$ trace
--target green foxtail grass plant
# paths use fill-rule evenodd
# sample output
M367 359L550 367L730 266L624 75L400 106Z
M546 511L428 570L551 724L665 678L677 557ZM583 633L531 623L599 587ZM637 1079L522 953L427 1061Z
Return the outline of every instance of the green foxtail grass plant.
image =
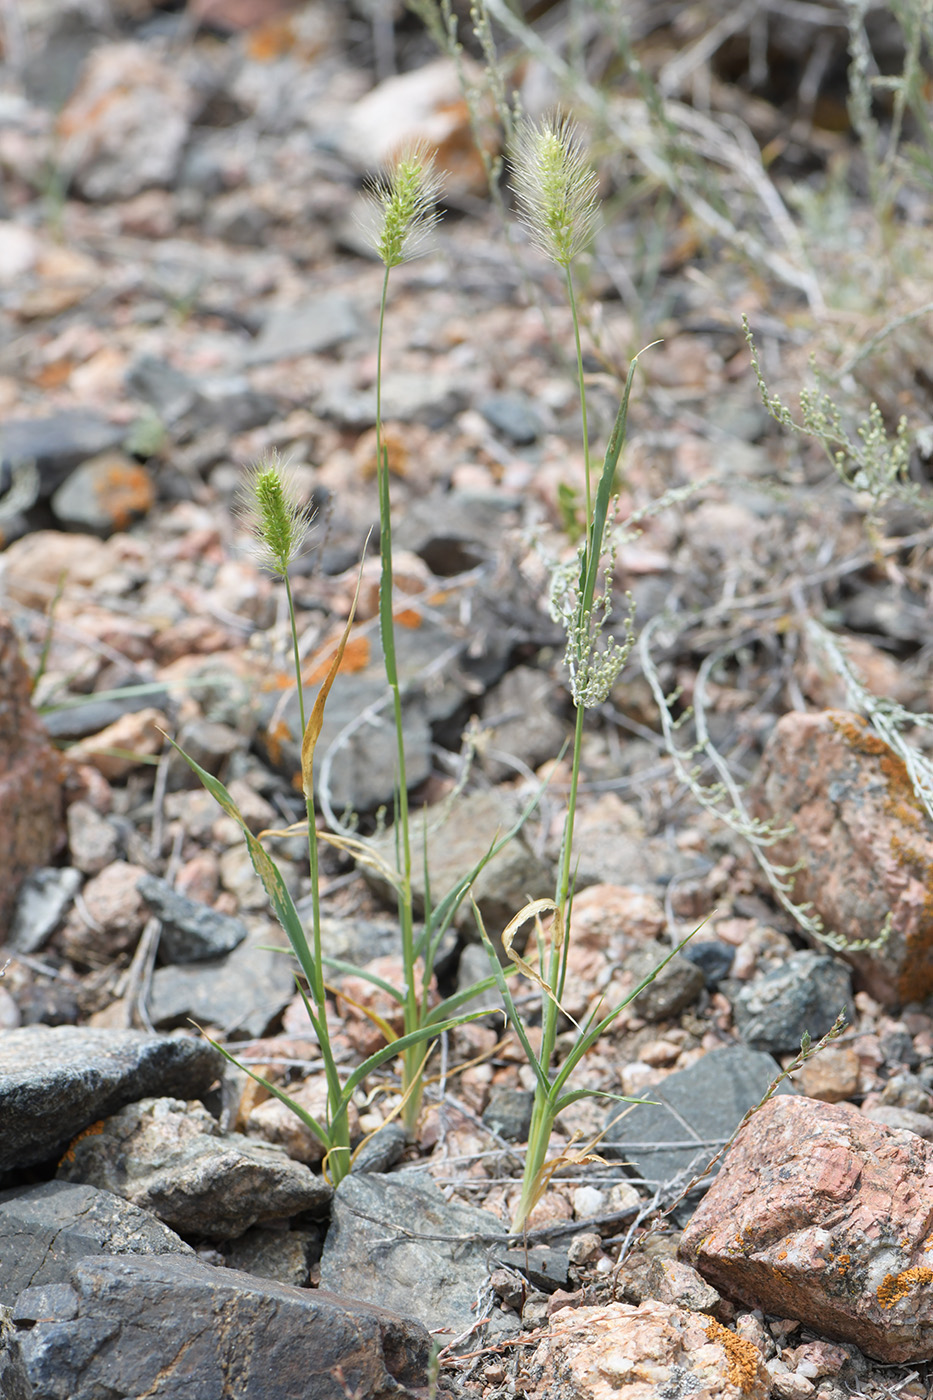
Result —
M535 1075L535 1096L519 1205L511 1224L521 1230L556 1169L566 1161L588 1160L588 1151L567 1151L548 1161L547 1154L555 1120L564 1109L593 1091L566 1088L570 1077L582 1059L630 1001L654 979L676 949L621 1004L604 1011L599 1001L576 1031L575 1041L555 1076L550 1073L561 1016L571 932L573 888L573 839L579 792L585 710L604 702L627 657L634 641L631 606L624 622L621 642L605 632L612 605L613 563L612 526L614 481L624 440L636 362L632 361L595 490L590 459L583 359L572 271L573 260L590 239L597 217L596 181L574 126L563 118L547 118L539 125L523 121L512 150L513 182L526 228L535 244L562 269L574 330L584 453L585 528L572 561L555 569L551 587L551 613L566 631L565 657L575 714L569 791L554 899L534 900L518 913L501 936L507 957L542 993L540 1050L534 1049L475 903L474 912L509 1018ZM538 968L517 953L513 945L519 929L534 921ZM542 917L550 919L550 934L546 936Z
M286 593L302 735L301 756L302 790L306 809L311 895L311 927L310 938L279 870L257 836L252 833L226 787L179 748L179 752L226 813L239 824L254 867L300 968L299 988L320 1050L327 1086L327 1109L323 1120L315 1117L271 1082L244 1066L240 1066L297 1114L325 1148L325 1170L336 1185L349 1171L352 1164L348 1109L355 1090L374 1071L389 1060L413 1050L418 1071L424 1063L424 1045L468 1016L448 1017L449 1001L425 1017L427 1024L414 1024L401 1036L395 1036L386 1025L387 1042L342 1080L329 1038L319 886L319 840L314 811L314 752L322 728L326 701L340 666L355 614L356 601L310 712L305 712L296 617L288 568L303 547L310 523L278 458L272 457L260 463L250 477L244 492L244 510L262 564L282 580ZM421 1085L416 1077L406 1092L409 1102ZM239 1063L221 1046L217 1046L230 1062Z

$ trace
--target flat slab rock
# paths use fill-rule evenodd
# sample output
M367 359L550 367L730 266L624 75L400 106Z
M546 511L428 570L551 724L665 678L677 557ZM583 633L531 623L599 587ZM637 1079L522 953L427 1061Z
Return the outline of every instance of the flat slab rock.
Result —
M648 1091L649 1102L620 1118L618 1106L608 1110L604 1144L612 1146L605 1156L621 1156L636 1175L655 1182L669 1181L679 1174L700 1172L734 1132L749 1108L760 1101L781 1069L770 1055L738 1045L714 1049L686 1069L672 1073ZM793 1088L785 1080L776 1091L780 1094L794 1094Z
M8 1370L19 1378L15 1400L99 1400L103 1395L175 1400L225 1396L233 1400L293 1400L300 1395L322 1400L403 1400L425 1382L430 1342L424 1329L395 1315L317 1290L300 1289L180 1256L92 1257L75 1263L65 1284L26 1289L13 1308L14 1337L6 1336Z
M525 1373L523 1394L530 1400L662 1400L769 1400L772 1382L757 1348L711 1318L662 1302L648 1299L637 1307L618 1302L602 1306L561 1309L550 1318L548 1336L539 1344Z
M755 815L793 826L792 834L769 849L772 862L795 869L793 894L798 903L810 903L828 928L850 941L876 938L890 910L893 931L881 950L845 953L872 996L888 1005L923 999L933 991L933 920L929 907L929 891L933 883L933 824L916 796L904 763L857 714L831 710L818 714L788 713L779 720L765 750L752 792Z
M25 1189L0 1193L0 1305L10 1306L25 1288L65 1282L76 1260L97 1254L180 1254L193 1256L193 1249L156 1218L110 1193L89 1186L50 1181Z
M680 1252L723 1294L752 1307L799 1320L835 1339L852 1342L872 1358L893 1364L933 1359L933 1145L914 1134L874 1123L849 1104L827 1104L802 1097L775 1097L752 1117L728 1153L718 1176L684 1232Z
M175 1036L95 1028L35 1025L0 1033L0 1170L31 1165L59 1156L72 1138L96 1121L113 1114L127 1104L146 1095L161 1094L193 1098L206 1091L221 1072L223 1060L207 1042L184 1035Z
M333 1192L328 1183L273 1145L234 1133L225 1133L203 1105L169 1098L147 1099L126 1107L112 1117L95 1125L72 1145L59 1167L59 1179L82 1182L110 1191L154 1215L180 1233L223 1239L237 1238L252 1225L305 1212L326 1214Z
M406 1173L386 1176L353 1173L341 1182L334 1195L332 1219L321 1262L321 1284L334 1291L388 1306L405 1299L405 1311L427 1327L457 1334L471 1328L479 1319L476 1302L488 1283L494 1242L506 1234L505 1226L491 1213L457 1202L448 1202L433 1181L422 1174ZM515 1321L499 1311L492 1314L492 1330L511 1328Z

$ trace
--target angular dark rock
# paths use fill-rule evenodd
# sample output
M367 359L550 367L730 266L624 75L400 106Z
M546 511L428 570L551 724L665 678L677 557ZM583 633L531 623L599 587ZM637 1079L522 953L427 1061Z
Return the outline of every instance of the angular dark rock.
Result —
M147 874L138 881L137 888L153 912L162 922L160 953L164 961L175 964L195 963L224 956L234 950L248 935L247 926L240 919L224 914L176 892L168 882Z
M851 975L848 967L836 958L811 951L802 951L791 955L784 964L747 984L733 999L733 1011L736 1027L743 1040L754 1049L776 1054L790 1053L798 1048L804 1031L815 1041L827 1032L840 1012L846 1012L850 1019L854 1007Z
M155 1027L166 1030L194 1023L232 1030L245 1037L263 1036L294 994L295 986L289 959L277 952L269 951L268 944L281 944L285 935L266 923L264 932L255 932L224 958L183 965L171 965L157 969L152 980L149 1004L150 1017Z
M36 1025L0 1033L0 1170L34 1164L59 1156L72 1138L94 1122L113 1113L141 1096L155 1092L193 1097L207 1090L222 1068L221 1056L206 1042L187 1035L169 1036L128 1030Z
M274 307L270 310L260 335L243 357L247 364L260 364L329 351L355 336L360 331L360 317L355 305L348 297L337 294L325 294L296 305Z
M81 873L73 867L41 867L28 875L21 886L7 944L20 953L29 954L37 952L62 920L81 884Z
M192 1248L155 1217L115 1195L84 1184L49 1181L29 1188L0 1192L0 1304L11 1306L24 1289L66 1282L74 1262L94 1254L193 1254Z
M542 432L542 425L540 417L529 399L518 393L488 395L477 404L479 411L490 425L506 436L517 446L525 446L535 442Z
M74 1265L68 1286L42 1292L34 1307L29 1289L18 1301L19 1332L14 1344L30 1386L27 1400L99 1400L103 1395L181 1400L224 1395L236 1400L294 1400L297 1395L329 1400L407 1400L413 1387L425 1384L430 1343L423 1327L385 1311L316 1290L299 1289L232 1270L215 1268L189 1257L88 1258Z
M646 1097L657 1102L642 1104L617 1122L619 1108L610 1108L606 1118L610 1124L601 1149L607 1157L621 1157L633 1172L651 1182L667 1182L680 1173L700 1171L735 1131L747 1110L761 1100L781 1068L769 1055L737 1045L712 1050L687 1069L673 1072L647 1092ZM778 1094L795 1094L785 1080L778 1089ZM704 1178L703 1186L708 1185L713 1176Z
M256 1223L284 1219L303 1212L325 1215L333 1192L327 1182L271 1144L236 1133L225 1133L204 1106L170 1098L148 1098L127 1106L73 1143L59 1167L59 1179L87 1183L115 1194L152 1213L178 1232L220 1239L236 1238Z
M13 466L33 461L39 474L41 494L49 495L75 467L87 459L118 446L125 436L126 428L96 414L81 410L64 410L44 419L13 419L5 422L0 433L0 488L8 490L8 474Z
M495 1241L507 1233L500 1220L486 1211L447 1200L429 1176L413 1173L386 1175L352 1174L343 1180L335 1193L330 1226L321 1263L321 1286L385 1306L404 1297L408 1313L429 1329L467 1330L480 1319L474 1305L489 1276ZM494 1332L510 1325L502 1312L494 1312L489 1325Z

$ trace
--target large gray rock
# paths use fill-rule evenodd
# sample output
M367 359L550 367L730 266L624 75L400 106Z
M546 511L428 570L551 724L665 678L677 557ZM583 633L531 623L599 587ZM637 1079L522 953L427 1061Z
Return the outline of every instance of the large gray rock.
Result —
M267 924L264 931L254 933L224 958L157 969L153 976L149 1001L149 1016L156 1028L169 1029L194 1023L235 1030L241 1035L254 1038L264 1035L294 994L295 986L290 961L280 953L269 950L269 944L284 945L285 937L281 930Z
M620 1119L618 1106L610 1108L607 1115L608 1129L603 1140L606 1157L619 1157L637 1175L652 1183L666 1183L682 1173L699 1173L735 1131L747 1110L762 1099L781 1067L767 1054L736 1045L713 1050L685 1070L676 1071L648 1090L647 1097L655 1102L642 1104ZM795 1093L784 1080L777 1093Z
M223 1130L202 1105L169 1098L149 1098L128 1106L73 1144L59 1168L59 1179L87 1183L115 1194L152 1213L178 1232L221 1239L235 1238L257 1223L286 1218L306 1211L325 1215L333 1193L329 1184L274 1145Z
M51 1180L29 1188L0 1193L0 1304L11 1306L25 1288L66 1282L73 1264L90 1255L159 1254L193 1255L193 1249L155 1217L109 1192L88 1186Z
M73 1267L68 1284L28 1289L20 1297L12 1314L19 1335L7 1339L7 1354L29 1385L14 1400L99 1400L105 1397L156 1397L160 1400L207 1400L222 1396L234 1400L347 1400L404 1400L425 1383L430 1340L423 1328L390 1313L317 1290L305 1290L178 1256L83 1259Z
M839 959L812 951L801 951L790 956L783 965L755 979L741 990L733 999L733 1011L736 1027L745 1043L756 1049L776 1054L794 1052L799 1046L803 1033L808 1032L814 1042L827 1032L841 1011L850 1018L854 1007L851 972Z
M321 1262L321 1286L387 1307L404 1298L406 1311L429 1329L452 1329L456 1335L478 1322L477 1299L487 1284L497 1239L503 1252L505 1228L495 1216L474 1207L447 1201L430 1177L407 1173L387 1176L351 1174L341 1182L334 1196L332 1219ZM489 1326L499 1332L511 1324L499 1310L492 1313Z
M154 1093L194 1097L206 1091L221 1072L223 1060L210 1044L187 1035L169 1036L127 1030L37 1025L0 1033L0 1170L28 1166L60 1155L71 1139L97 1120L110 1115L137 1098Z

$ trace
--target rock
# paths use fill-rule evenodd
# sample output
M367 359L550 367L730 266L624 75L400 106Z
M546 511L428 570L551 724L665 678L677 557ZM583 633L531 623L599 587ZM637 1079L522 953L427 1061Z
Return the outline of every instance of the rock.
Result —
M516 393L488 395L477 404L479 411L490 425L507 437L517 446L526 446L532 444L541 436L543 429L540 417L531 402L524 395Z
M0 1193L0 1303L11 1307L25 1288L65 1282L74 1263L90 1255L159 1254L193 1255L193 1249L155 1217L111 1193L90 1186L48 1180L38 1185Z
M28 875L21 885L7 945L18 953L31 954L39 951L64 917L82 883L80 871L74 868L41 867Z
M736 1045L710 1051L689 1068L672 1072L648 1091L648 1097L658 1104L643 1104L608 1129L604 1144L617 1144L615 1151L606 1155L623 1158L635 1174L653 1182L667 1182L682 1172L691 1175L702 1169L734 1132L747 1110L761 1100L781 1068L769 1055ZM619 1110L613 1106L606 1115L608 1123L618 1117ZM783 1081L777 1092L786 1095L795 1092ZM696 1146L669 1147L669 1143L689 1143L696 1138ZM704 1186L712 1177L704 1178Z
M657 1022L676 1016L697 999L706 984L701 968L676 953L659 971L653 981L628 1003L627 1012L650 1022ZM670 948L655 941L629 955L624 961L624 982L634 989L669 957Z
M385 420L423 423L434 430L447 426L467 404L467 394L461 374L390 371L384 374L382 384L382 412ZM356 390L334 384L315 402L315 411L322 417L333 420L345 427L361 431L376 423L376 403L375 390ZM399 548L407 547L400 538Z
M435 906L487 853L495 838L504 836L516 821L520 810L496 790L478 790L461 796L442 822L431 808L410 818L411 850L420 854L413 860L412 887L417 912L424 907L424 870L420 852L425 851L432 895ZM534 854L520 832L479 872L470 893L480 910L490 937L495 938L529 900L551 894L553 881L547 866ZM371 843L382 859L394 866L396 837L393 828ZM453 922L471 938L478 938L469 900L463 902ZM384 898L391 898L390 886L367 865L360 872Z
M918 1137L874 1124L849 1104L823 1104L797 1096L774 1098L752 1117L727 1155L721 1171L683 1234L680 1253L726 1296L784 1317L795 1317L831 1338L853 1343L881 1362L903 1363L928 1359L933 1351L933 1269L930 1256L929 1207L933 1185L933 1147Z
M803 1032L808 1032L814 1042L827 1032L840 1012L844 1012L850 1021L854 1005L851 976L844 964L830 956L809 951L791 954L784 965L756 978L732 999L733 1012L736 1028L744 1041L753 1048L778 1055L798 1050Z
M435 492L409 505L392 536L400 549L408 550L422 559L435 576L448 577L473 569L492 557L497 543L513 518L515 503L511 498L491 499L469 495L460 491ZM515 702L511 696L509 706L503 707L507 711ZM545 756L556 756L556 748Z
M102 730L78 741L69 752L74 761L89 763L112 783L125 778L148 759L160 754L164 744L168 720L163 712L151 706L126 713Z
M794 1085L807 1097L831 1103L849 1099L859 1091L861 1064L853 1047L828 1045L805 1064L793 1077Z
M530 1400L625 1400L646 1400L650 1397L694 1397L698 1400L767 1400L772 1387L758 1349L713 1319L659 1301L647 1300L636 1307L618 1302L601 1307L563 1308L549 1318L548 1334L535 1351L528 1368L524 1393Z
M294 995L295 984L288 958L277 952L269 951L268 945L283 946L284 933L264 919L258 921L255 931L224 959L185 965L173 965L157 969L153 975L149 1003L150 1018L157 1028L167 1029L190 1024L209 1025L247 1037L264 1035Z
M127 714L148 710L163 714L172 707L168 691L157 689L141 694L126 694L108 699L99 699L92 695L80 699L78 703L68 703L46 712L42 722L52 738L72 740L99 734L112 726Z
M228 433L238 433L267 423L277 412L277 402L273 396L253 389L244 375L190 376L168 362L149 355L141 355L133 362L126 376L127 387L137 396L152 407L177 441L186 441L221 424Z
M457 1202L448 1202L433 1181L419 1172L392 1175L352 1174L341 1182L334 1196L332 1219L321 1262L321 1286L381 1305L403 1296L407 1312L426 1327L466 1331L481 1319L475 1308L477 1296L489 1276L490 1242L504 1238L506 1231L500 1220L486 1212ZM502 1313L493 1314L489 1326L498 1331L507 1323Z
M553 710L554 681L545 673L530 667L520 666L506 673L501 682L486 694L483 709L484 738L482 756L483 769L491 782L499 782L521 770L507 760L512 759L534 770L546 760L554 758L560 751L568 732L568 726Z
M401 1159L410 1138L402 1125L394 1120L385 1124L355 1150L351 1167L351 1171L358 1173L387 1172Z
M195 963L224 956L241 944L248 934L247 926L240 919L224 914L179 894L166 881L144 874L137 882L136 888L152 911L161 920L160 953L163 961L175 964Z
M482 1116L483 1121L490 1130L507 1141L518 1143L527 1142L530 1128L534 1098L533 1092L504 1086L494 1086L490 1093L489 1102Z
M237 1239L226 1244L223 1253L227 1267L296 1287L307 1287L310 1268L310 1255L319 1256L320 1242L318 1235L310 1230L285 1230L254 1227Z
M864 1116L875 1122L891 1128L911 1132L928 1141L933 1139L933 1118L929 1114L895 1106L881 1104L863 1110Z
M692 940L681 951L680 956L695 964L703 973L707 990L714 991L722 980L728 977L735 955L735 949L720 941Z
M278 1147L295 1160L310 1166L322 1162L326 1150L319 1139L295 1112L277 1098L271 1097L257 1104L249 1113L246 1124L247 1131ZM327 1107L327 1087L323 1076L314 1076L295 1085L287 1085L288 1096L319 1122L325 1122ZM357 1108L351 1103L348 1110L348 1124L351 1141L359 1137L359 1118Z
M713 1315L717 1314L722 1301L720 1296L692 1266L676 1259L657 1256L650 1261L645 1278L645 1289L648 1297L691 1311Z
M454 196L487 194L488 184L482 158L474 142L470 111L461 94L461 72L467 82L480 84L482 72L462 53L455 61L447 56L406 73L386 78L342 114L342 120L333 137L342 156L362 174L373 174L400 152L418 142L426 142L443 174L446 192Z
M62 410L45 418L29 419L10 419L4 422L0 436L0 484L5 492L9 487L9 471L14 465L33 462L39 474L40 493L47 497L83 461L115 448L122 442L126 428L85 410Z
M917 1076L909 1073L895 1074L885 1085L881 1097L883 1104L910 1110L917 1113L928 1114L933 1110L933 1097L927 1083ZM884 1039L881 1047L884 1049Z
M12 626L6 619L0 616L0 871L4 872L0 884L0 942L5 941L21 884L30 872L48 862L56 846L61 826L61 757L50 745L30 702L31 685Z
M194 1096L206 1091L219 1074L223 1061L208 1043L189 1036L154 1035L142 1032L63 1026L53 1028L36 1025L0 1034L0 1170L43 1162L60 1154L70 1139L96 1121L110 1115L140 1095L159 1093Z
M89 1183L118 1195L152 1213L179 1232L220 1239L235 1238L256 1223L285 1218L303 1211L325 1213L333 1188L277 1148L236 1133L224 1133L204 1106L172 1098L147 1098L131 1104L95 1126L93 1132L75 1140L59 1167L59 1179Z
M94 1400L104 1394L137 1396L157 1394L171 1400L228 1393L240 1400L291 1400L298 1395L313 1395L316 1400L345 1400L348 1391L360 1400L405 1400L425 1380L430 1341L423 1329L390 1313L315 1290L298 1289L233 1270L214 1268L189 1257L86 1258L73 1266L68 1283L55 1291L27 1290L18 1301L15 1313L18 1349L31 1387L27 1400Z
M609 953L614 959L659 936L666 926L664 910L657 897L637 887L601 883L581 889L575 896L573 906L573 944Z
M328 786L331 805L338 814L350 807L366 812L393 800L396 778L396 744L394 726L386 722L390 711L381 646L375 634L350 641L343 667L333 683L315 756L315 789L320 794L322 782ZM454 663L466 644L443 624L425 618L418 626L397 628L396 647L400 681L404 692L403 717L408 783L413 787L425 780L432 770L431 725L449 719L461 706L466 691L454 672ZM265 708L259 738L271 765L291 780L300 770L300 723L297 696L293 691L284 707L275 693L260 696ZM304 695L308 714L334 650L327 647ZM450 660L442 676L427 680L433 662L446 653Z
M72 912L61 934L61 945L70 959L85 966L103 966L115 956L134 947L145 924L147 915L146 906L137 889L137 883L146 873L143 867L119 859L106 866L85 884L82 899Z
M193 106L192 94L176 70L160 62L149 49L133 43L100 44L89 55L77 87L58 116L60 166L83 196L96 202L127 199L152 185L170 185L177 172L188 133Z
M788 713L779 720L765 751L753 788L754 813L781 826L791 822L794 833L768 849L771 861L794 868L793 898L799 903L809 902L828 928L849 941L876 938L890 910L893 918L892 932L881 950L843 953L872 997L888 1005L925 998L933 989L933 925L926 903L933 878L933 822L915 795L905 765L860 717L839 710L816 714Z
M95 875L115 861L120 849L120 836L113 822L100 815L89 802L78 800L70 805L67 812L68 845L73 865L77 870L88 875Z
M674 846L662 837L646 837L640 816L634 807L623 802L615 792L606 792L582 809L575 824L573 856L578 888L589 884L646 885L656 881L665 881L684 872L691 864Z
M340 294L325 294L300 303L273 307L269 312L259 336L243 357L248 364L260 364L285 360L305 355L325 353L354 338L361 331L361 321L354 302Z
M155 483L146 468L120 452L112 451L84 462L72 472L51 498L51 507L56 519L66 526L107 537L117 531L124 531L148 513L155 500Z

